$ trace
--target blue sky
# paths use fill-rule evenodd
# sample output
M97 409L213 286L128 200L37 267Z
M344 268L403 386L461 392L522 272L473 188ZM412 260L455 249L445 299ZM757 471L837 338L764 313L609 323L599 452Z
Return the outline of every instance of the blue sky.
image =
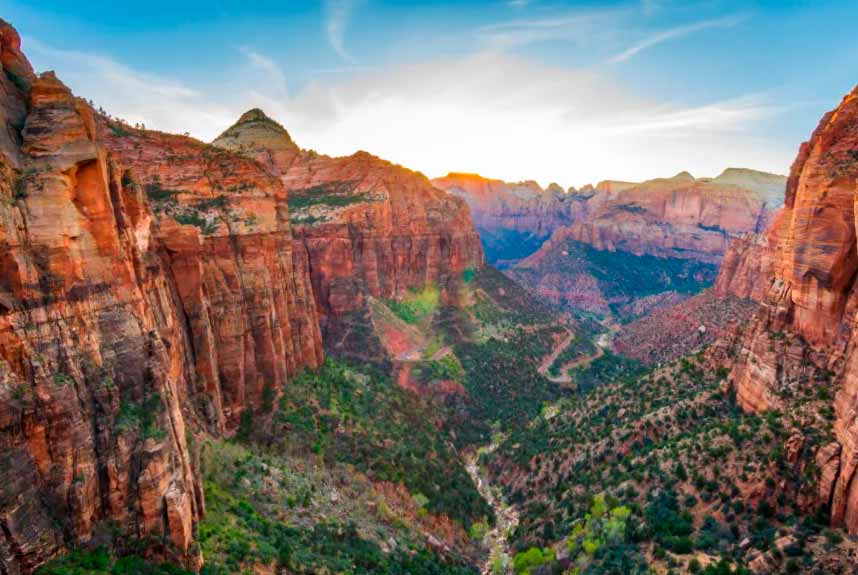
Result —
M470 171L510 180L531 179L577 186L607 178L637 180L688 170L698 176L715 175L726 166L743 166L786 173L801 141L807 138L821 116L858 82L858 43L854 42L855 1L750 2L649 0L622 2L552 2L545 0L437 2L385 2L380 0L131 2L0 1L0 15L18 28L27 54L38 70L53 69L77 94L90 99L114 115L155 128L212 139L248 107L259 106L286 126L301 146L340 156L364 149L436 177L450 171Z

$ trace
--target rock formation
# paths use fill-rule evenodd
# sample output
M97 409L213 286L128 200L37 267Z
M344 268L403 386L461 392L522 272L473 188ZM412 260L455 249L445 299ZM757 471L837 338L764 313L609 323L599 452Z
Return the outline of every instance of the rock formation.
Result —
M281 182L256 161L187 138L137 130L98 115L49 72L36 76L20 51L20 40L12 27L4 23L0 27L0 113L5 121L0 140L0 458L0 572L28 573L67 546L95 539L116 543L144 539L149 551L196 568L202 560L193 542L195 525L204 510L204 496L189 438L191 428L229 435L245 413L262 410L284 388L289 374L322 361L321 339L305 251L293 252L286 191Z
M621 250L640 255L644 254L695 260L708 263L718 263L728 247L731 238L751 232L759 232L766 229L771 212L769 204L754 190L720 182L716 179L696 179L684 172L671 178L654 179L634 186L601 184L588 203L587 216L559 232L565 237L589 244L598 249L614 251Z
M488 260L493 263L516 259L530 254L557 228L572 223L576 209L574 205L582 200L564 191L559 185L553 184L544 190L535 182L506 183L500 180L488 179L475 174L451 173L445 177L432 180L433 185L465 200L470 208L476 226L486 250Z
M786 177L742 168L728 168L716 178L693 178L687 171L670 178L661 178L639 183L609 180L577 190L570 188L567 193L554 183L544 191L534 182L511 184L470 174L452 174L432 181L435 185L465 199L473 211L475 223L491 256L490 261L520 259L536 251L536 247L553 234L592 245L596 249L690 259L717 264L733 238L765 230L775 208L782 204ZM524 253L517 253L515 243L524 244Z
M314 292L328 343L334 345L343 342L344 321L359 313L359 323L366 323L364 297L397 298L410 289L433 283L446 292L461 276L462 272L482 266L482 250L466 203L434 187L423 175L362 152L346 157L334 158L298 149L283 128L255 109L243 115L238 122L213 142L217 146L242 151L269 166L289 191L296 253L306 254Z
M192 566L199 560L191 545L193 526L203 509L202 489L187 446L185 430L193 370L186 360L192 353L168 264L152 230L152 215L142 197L122 183L122 173L98 139L94 112L49 72L35 77L18 50L17 34L5 23L0 28L2 112L6 120L0 164L0 446L0 568L5 573L30 572L69 543L90 540L111 521L120 533L149 539L167 555Z
M835 110L825 115L810 140L802 145L789 175L784 210L773 226L762 249L743 250L751 262L737 261L730 264L730 270L770 268L749 292L752 296L765 286L765 296L759 310L742 335L742 350L732 374L739 403L748 410L760 410L782 406L784 394L807 385L831 385L827 381L834 373L836 442L819 451L816 459L822 470L819 488L819 503L830 508L832 525L845 527L850 533L858 533L858 415L858 340L855 321L858 262L855 228L855 197L858 185L858 87ZM812 377L813 372L823 372L822 380Z

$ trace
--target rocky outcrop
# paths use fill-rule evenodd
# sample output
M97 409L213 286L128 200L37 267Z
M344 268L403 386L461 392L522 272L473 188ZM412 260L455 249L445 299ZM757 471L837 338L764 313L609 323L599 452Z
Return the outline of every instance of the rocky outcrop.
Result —
M192 339L194 352L197 391L202 392L210 404L206 410L210 423L221 431L235 428L244 408L260 409L266 390L282 390L289 376L304 367L317 367L322 361L321 338L305 252L293 249L286 192L280 181L253 160L185 137L120 128L104 119L99 124L99 135L113 156L127 171L123 174L131 187L146 195L157 222L154 233L163 246Z
M243 414L266 411L266 403L284 388L289 374L322 361L322 349L306 251L293 252L286 193L282 183L255 160L186 138L136 130L97 115L50 72L37 77L20 53L17 33L0 22L0 112L5 121L0 136L0 452L0 573L28 573L64 548L95 539L121 547L143 540L149 552L198 569L201 558L194 542L196 522L204 512L204 494L190 445L193 428L229 435Z
M772 251L769 247L768 237L764 234L750 234L744 237L733 240L723 258L715 285L715 292L721 297L733 296L758 302L762 302L770 286L772 279L772 268L773 264Z
M15 95L27 105L4 107L12 150L4 150L0 208L0 493L0 565L5 573L29 572L69 543L90 540L110 522L124 535L148 539L165 554L194 567L199 559L191 544L192 526L203 510L202 487L194 471L186 441L184 409L193 372L184 359L192 354L168 268L151 232L152 217L143 199L123 184L120 170L97 140L94 113L49 72L22 83L4 75L0 80L7 101Z
M532 239L541 243L554 233L591 245L597 249L695 260L708 263L718 263L733 239L749 233L759 233L766 229L775 208L782 204L786 177L742 168L728 168L716 178L695 178L685 171L671 178L661 178L639 183L609 180L577 190L570 188L566 193L555 183L544 191L534 182L512 184L468 174L453 174L434 180L434 184L465 199L473 211L475 222L493 260L520 259L536 251L536 246L530 246L526 253L517 253L513 244ZM505 236L517 235L505 242Z
M354 314L360 314L364 324L365 296L386 299L400 297L410 289L433 283L448 293L466 270L480 267L484 258L466 202L434 187L423 175L362 152L344 158L333 158L310 151L296 151L283 128L257 111L250 111L215 141L213 145L240 150L275 166L271 173L277 174L289 192L296 253L306 254L314 292L328 342L342 342L342 322Z
M576 204L583 205L582 199L564 191L558 184L551 184L545 191L535 182L506 183L500 180L488 179L475 174L451 173L444 177L432 180L433 185L465 200L470 208L475 224L485 246L489 262L517 259L533 252L556 228L571 224L577 211Z
M663 257L690 259L708 263L718 263L725 252L732 238L765 230L771 215L771 206L753 190L735 185L722 183L717 179L696 179L684 172L671 178L656 179L632 186L625 183L610 185L603 183L588 201L587 217L575 222L563 231L565 237L589 244L598 249L611 251L622 250L638 255L648 254Z
M761 279L761 284L769 286L758 312L743 334L741 356L734 367L732 377L740 404L747 409L760 410L781 405L784 392L798 385L813 385L814 381L807 372L815 370L834 375L836 393L834 430L838 446L830 446L816 457L823 465L820 487L820 503L830 507L832 525L843 526L851 533L858 533L858 480L855 475L858 451L858 340L854 318L858 303L855 281L858 264L855 228L855 196L858 186L858 88L845 97L837 109L825 115L810 140L802 145L792 168L787 187L784 210L768 235L768 246L763 257L771 260L771 280ZM749 257L753 260L761 257L752 249ZM753 268L756 263L733 265Z

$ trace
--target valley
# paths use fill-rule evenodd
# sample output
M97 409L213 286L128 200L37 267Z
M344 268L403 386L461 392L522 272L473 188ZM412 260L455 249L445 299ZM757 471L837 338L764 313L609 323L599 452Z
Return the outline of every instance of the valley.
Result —
M35 72L12 25L0 21L0 254L0 575L381 574L446 575L717 575L858 573L858 367L855 204L858 176L858 87L822 119L786 176L733 167L710 179L685 173L637 182L607 180L578 189L455 173L437 179L363 151L338 158L300 147L283 125L255 107L210 142L132 125L79 98L52 72Z

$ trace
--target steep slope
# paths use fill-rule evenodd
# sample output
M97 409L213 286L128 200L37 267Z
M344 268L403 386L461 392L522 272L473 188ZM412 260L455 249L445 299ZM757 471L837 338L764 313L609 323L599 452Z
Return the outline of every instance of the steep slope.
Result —
M488 179L475 174L451 173L444 177L431 180L433 185L465 200L468 204L485 250L487 261L494 264L508 265L509 261L525 257L534 251L559 227L570 224L573 220L576 209L574 204L581 201L554 183L544 190L535 182L508 183L500 180Z
M834 431L837 440L819 451L817 460L822 469L817 502L830 511L832 525L845 527L850 533L858 533L858 483L855 479L858 448L858 426L855 415L858 404L858 358L854 320L857 264L854 200L858 175L858 87L835 110L825 115L810 140L801 146L789 178L784 211L768 234L768 243L762 256L752 250L748 258L771 260L771 273L759 276L756 281L768 287L758 312L742 336L742 353L731 374L739 402L746 410L782 409L794 394L813 389L836 389ZM754 261L743 266L753 269Z
M689 173L684 172L673 177L651 180L638 185L595 194L589 201L588 217L573 224L562 232L563 236L589 244L600 250L625 251L638 255L648 254L657 256L696 260L707 263L718 263L732 237L750 232L758 232L765 229L770 215L770 206L753 190L713 180L693 178Z
M267 395L277 396L291 373L322 362L321 340L306 260L293 256L286 195L281 183L252 160L186 138L139 131L96 115L51 73L36 76L19 50L18 35L5 22L0 30L3 130L0 286L0 480L0 563L6 572L28 572L66 546L99 538L119 546L146 539L149 552L196 568L202 559L193 543L195 525L204 511L203 488L188 442L191 427L221 434L235 430L243 413L261 409Z
M202 490L186 442L186 411L194 385L191 347L167 261L152 231L152 216L141 194L123 184L121 173L97 137L93 112L49 72L36 77L20 54L17 33L2 22L0 49L2 98L4 118L0 213L0 512L0 565L5 573L28 573L68 543L93 539L109 519L118 535L152 539L152 549L193 567L200 558L192 546L193 526L203 511Z
M237 437L255 454L254 439L283 440L272 457L284 467L294 430L288 408L303 416L307 406L282 399L300 388L306 405L324 405L316 376L299 373L323 364L319 311L330 321L363 308L363 294L392 299L430 282L444 295L460 282L465 271L481 266L482 253L465 204L432 187L424 177L363 154L340 161L298 151L283 129L258 152L210 146L190 138L136 129L96 113L49 72L37 76L20 51L20 39L10 25L0 21L0 115L5 123L0 133L0 509L0 572L27 574L61 552L81 546L168 560L194 570L201 566L203 536L247 520L249 531L263 528L239 498L244 482L215 493L215 514L201 527L206 507L204 482L222 489L200 465L200 451ZM390 512L376 523L409 540L407 547L388 557L389 543L348 526L358 516L292 527L279 516L269 518L248 562L235 563L249 569L286 565L300 573L316 569L312 561L272 559L269 537L276 531L284 555L300 544L324 554L343 548L336 570L371 558L383 569L462 573L480 550L467 534L468 521L483 521L484 504L464 469L464 461L445 441L438 423L416 414L434 413L421 399L394 393L381 419L370 401L336 428L339 437L373 430L372 449L348 450L371 475L354 481L353 493L371 483L379 495L356 502L355 513L364 513L373 499ZM294 239L285 184L290 160L300 159L296 211L321 213L325 223L303 222L311 230ZM361 177L364 185L341 207L306 189L342 177L346 183ZM429 492L428 517L407 491L411 485L438 485L441 475L448 481L439 495ZM344 368L354 389L335 399L339 404L366 393L367 377ZM419 428L426 457L414 462L407 432ZM402 456L394 460L413 472L373 462L395 444ZM388 378L371 379L375 394L392 387ZM343 474L338 460L325 464L323 474ZM319 417L321 437L331 416L323 406ZM219 538L204 550L222 560ZM267 120L252 111L244 124ZM93 567L109 559L94 550ZM360 203L371 192L378 201ZM408 425L415 416L426 425Z
M334 158L296 149L284 129L258 111L251 111L212 143L216 146L238 149L271 166L289 192L296 252L306 253L313 287L328 345L334 352L369 359L378 359L378 350L368 350L362 334L369 320L366 296L381 299L400 299L411 290L434 284L441 292L442 298L449 298L464 271L479 268L484 260L480 244L466 203L436 188L422 175L362 152L344 158Z
M316 367L322 362L321 340L305 253L293 250L286 193L281 183L253 161L185 137L128 129L103 119L99 123L99 136L116 160L127 169L124 180L146 195L158 225L154 233L164 247L192 339L198 385L213 401L212 423L219 428L235 427L244 407L258 408L266 386L276 390L282 388L289 376L305 366Z

